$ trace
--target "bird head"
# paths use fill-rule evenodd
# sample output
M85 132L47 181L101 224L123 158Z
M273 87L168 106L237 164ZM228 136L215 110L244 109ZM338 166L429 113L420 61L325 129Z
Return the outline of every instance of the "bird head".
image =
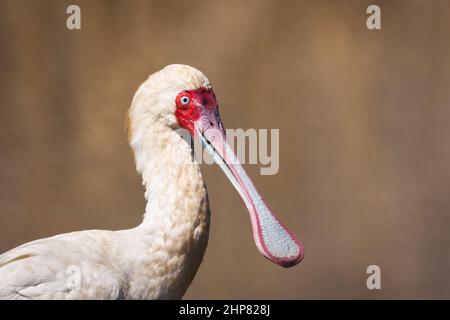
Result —
M167 66L161 70L151 75L139 88L133 100L132 106L129 112L130 118L134 126L138 126L142 121L146 121L160 124L175 129L180 128L184 128L194 135L194 123L200 119L200 115L204 115L207 110L217 109L217 103L214 94L207 78L198 70L186 65L173 64Z
M238 192L246 205L250 215L255 243L258 249L266 258L284 267L290 267L301 261L304 253L302 244L291 231L286 228L270 210L259 194L231 148L226 141L224 128L219 113L217 99L207 78L197 69L184 65L170 65L151 75L147 81L142 84L135 96L129 116L133 125L143 128L157 124L173 130L184 128L195 139L199 139L215 161L219 165Z

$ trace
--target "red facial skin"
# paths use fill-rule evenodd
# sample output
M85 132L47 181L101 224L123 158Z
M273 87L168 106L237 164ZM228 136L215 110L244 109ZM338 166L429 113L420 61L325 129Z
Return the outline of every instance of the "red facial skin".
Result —
M175 115L180 126L185 129L189 131L192 136L194 136L194 122L200 119L200 118L205 112L212 111L218 108L218 105L215 94L211 88L198 88L200 89L181 91L176 98L176 108ZM188 104L184 105L182 103L182 97L188 97L190 101Z

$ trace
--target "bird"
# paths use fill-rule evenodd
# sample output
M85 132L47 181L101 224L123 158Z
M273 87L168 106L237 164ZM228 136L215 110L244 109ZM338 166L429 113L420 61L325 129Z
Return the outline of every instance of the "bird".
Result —
M133 152L137 171L141 174L147 202L142 222L134 228L116 231L102 230L89 230L73 232L29 242L0 255L0 299L128 299L132 300L151 299L181 299L192 281L204 257L209 237L210 215L209 199L199 163L193 155L193 145L180 132L185 133L203 146L225 173L241 197L249 212L256 247L264 257L283 267L292 267L303 259L305 249L297 237L279 221L263 200L226 141L225 130L219 114L219 104L210 82L204 74L194 67L173 63L154 73L138 88L127 114L128 140Z

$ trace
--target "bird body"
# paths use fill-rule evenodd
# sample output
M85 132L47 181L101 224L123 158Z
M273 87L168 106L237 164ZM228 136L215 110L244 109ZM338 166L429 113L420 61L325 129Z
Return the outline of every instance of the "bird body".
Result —
M142 223L135 228L117 231L91 230L69 233L30 242L0 255L0 299L177 299L182 297L195 275L203 258L208 241L210 214L207 192L199 165L194 158L192 147L175 129L183 127L194 136L201 135L215 156L222 159L222 166L245 201L251 214L255 240L258 248L266 257L283 266L292 266L303 258L303 249L297 239L271 215L246 175L229 164L229 169L224 168L223 163L227 164L227 155L220 151L214 141L208 137L213 127L223 131L214 95L211 90L208 79L197 69L181 65L171 65L152 75L138 89L128 114L129 140L134 153L137 171L142 175L147 203ZM208 129L199 129L202 123L208 123ZM277 237L282 240L271 241Z
M149 200L143 222L136 228L118 231L90 230L65 234L30 242L0 256L0 298L57 299L172 299L181 298L192 280L199 266L206 248L209 229L209 209L206 190L198 164L188 163L180 165L171 162L173 156L163 156L175 153L189 161L192 153L179 137L169 135L165 141L175 139L175 144L171 143L153 145L151 153L160 155L158 157L142 154L148 164L142 168L145 185L154 186L151 193L149 189L146 193ZM80 283L73 285L72 278ZM151 151L146 147L145 152Z

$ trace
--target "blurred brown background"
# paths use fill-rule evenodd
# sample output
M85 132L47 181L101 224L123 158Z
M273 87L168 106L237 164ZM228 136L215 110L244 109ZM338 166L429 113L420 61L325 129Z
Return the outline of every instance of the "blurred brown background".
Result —
M81 229L125 229L139 224L144 207L143 191L124 132L124 115L139 84L151 73L170 63L185 63L199 68L209 77L221 102L221 116L227 128L280 128L280 172L273 176L259 176L259 166L247 166L256 185L279 216L305 242L306 259L298 266L287 271L261 258L252 239L249 218L239 197L217 166L203 166L209 191L213 217L209 246L204 261L185 298L450 298L450 146L450 2L446 1L181 1L48 1L0 0L0 253L33 239ZM65 26L67 5L77 3L82 9L82 31L68 31ZM366 289L366 267L371 264L381 265L383 290L373 292ZM365 27L367 5L376 3L382 8L382 30L370 31Z

